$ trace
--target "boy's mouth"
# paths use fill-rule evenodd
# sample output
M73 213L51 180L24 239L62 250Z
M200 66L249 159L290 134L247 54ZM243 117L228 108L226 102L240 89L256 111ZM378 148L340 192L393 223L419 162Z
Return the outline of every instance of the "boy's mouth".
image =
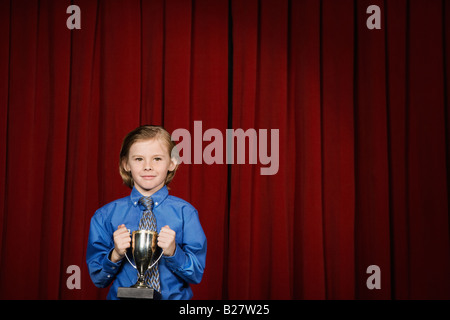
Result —
M146 175L144 176L140 176L144 179L147 180L151 180L155 178L157 176L150 175Z

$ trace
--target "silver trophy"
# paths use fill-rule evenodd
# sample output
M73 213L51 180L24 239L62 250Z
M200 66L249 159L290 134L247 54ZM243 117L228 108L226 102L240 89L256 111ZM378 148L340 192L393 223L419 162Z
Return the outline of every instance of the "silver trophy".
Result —
M154 289L149 287L145 282L144 277L146 271L154 267L160 259L163 253L162 249L157 246L157 241L158 235L155 231L145 230L132 231L132 253L135 264L131 262L127 255L125 255L128 261L138 272L138 280L134 285L128 288L120 287L118 289L118 297L124 299L159 299L161 294Z

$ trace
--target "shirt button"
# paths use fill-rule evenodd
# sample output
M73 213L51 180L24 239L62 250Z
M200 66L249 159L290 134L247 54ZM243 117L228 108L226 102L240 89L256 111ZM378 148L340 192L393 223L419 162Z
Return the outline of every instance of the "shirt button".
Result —
M111 276L112 275L107 275L107 278L110 278Z
M113 265L112 269L116 269L115 265L114 267Z
M158 205L158 202L155 202L155 205Z
M134 202L135 207L137 204L137 202Z

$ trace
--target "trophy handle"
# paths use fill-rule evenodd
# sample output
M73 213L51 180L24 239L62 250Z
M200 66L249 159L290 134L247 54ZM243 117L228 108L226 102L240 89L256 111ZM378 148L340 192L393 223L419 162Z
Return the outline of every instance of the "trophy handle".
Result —
M161 253L157 260L150 266L149 265L148 269L151 269L161 258L164 252L165 251L161 250ZM127 250L125 253L125 256L128 261L132 266L134 268L137 270L137 268L130 260L127 255Z
M132 266L134 268L137 270L137 268L130 260L127 255L127 250L125 253L125 256L128 261Z
M149 271L155 264L156 266L156 262L157 264L158 262L162 256L164 252L165 251L161 250L161 253L157 260L150 266L148 268Z

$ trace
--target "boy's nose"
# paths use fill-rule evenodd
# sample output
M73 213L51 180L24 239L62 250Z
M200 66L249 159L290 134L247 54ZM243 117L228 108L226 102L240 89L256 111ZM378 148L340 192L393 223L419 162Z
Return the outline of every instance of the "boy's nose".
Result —
M152 168L151 163L146 163L144 169L145 170L152 170Z

